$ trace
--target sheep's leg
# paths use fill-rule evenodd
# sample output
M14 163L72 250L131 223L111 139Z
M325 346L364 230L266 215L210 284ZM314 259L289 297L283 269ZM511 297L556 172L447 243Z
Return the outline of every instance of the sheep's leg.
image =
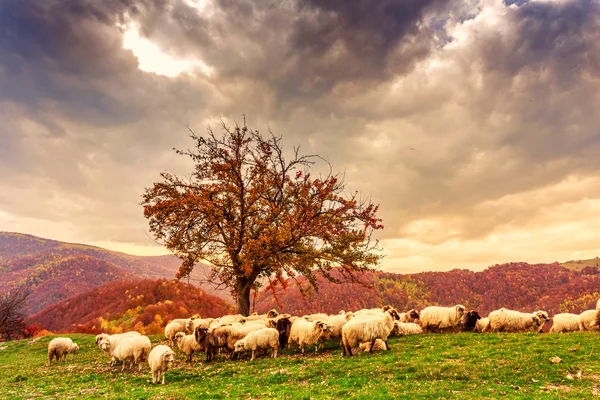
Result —
M387 339L385 340L386 350L390 350Z
M251 360L249 361L253 361L255 358L256 349L252 349L252 350Z
M370 354L372 354L372 351L374 347L376 340L377 339L373 339L370 346L369 353Z
M278 353L278 349L277 348L273 348L275 349L272 349L272 358L276 358Z
M162 376L162 385L165 385L165 374L163 370L161 374Z

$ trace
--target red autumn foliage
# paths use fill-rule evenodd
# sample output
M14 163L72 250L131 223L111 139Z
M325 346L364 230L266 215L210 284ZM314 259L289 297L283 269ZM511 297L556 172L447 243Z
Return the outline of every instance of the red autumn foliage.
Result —
M390 303L402 311L414 308L421 309L429 305L448 305L463 304L469 308L478 310L480 314L487 315L490 311L503 307L524 311L545 310L552 315L562 312L571 312L578 313L587 309L595 308L596 301L600 298L600 276L592 269L577 271L564 268L557 264L544 264L510 263L501 265L496 265L480 272L458 269L446 272L426 272L414 274L400 274L380 272L364 272L360 278L370 286L365 287L358 284L334 285L329 284L326 279L318 278L319 292L314 292L308 297L302 297L300 287L306 286L304 281L299 278L300 285L291 280L287 291L277 293L279 304L272 298L272 294L265 291L258 296L255 307L258 312L265 312L273 307L283 312L299 315L317 312L336 313L341 310L352 311L362 308L379 307Z
M232 306L221 299L206 293L200 289L180 282L175 282L164 279L157 280L137 280L112 282L77 295L53 305L29 317L28 321L53 332L66 332L99 333L103 331L118 331L135 329L148 334L162 332L169 321L175 318L187 318L196 313L204 317L217 317L232 312Z

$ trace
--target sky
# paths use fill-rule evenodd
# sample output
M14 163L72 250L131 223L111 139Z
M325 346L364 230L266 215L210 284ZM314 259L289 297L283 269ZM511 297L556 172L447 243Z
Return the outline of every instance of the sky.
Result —
M600 2L589 0L153 0L0 0L0 231L21 232L63 241L91 244L132 254L163 254L167 251L153 241L140 205L142 192L167 171L182 175L192 172L190 161L172 150L192 146L186 126L197 132L246 119L251 128L280 134L287 149L298 144L304 154L319 154L331 162L335 171L345 174L348 190L357 190L378 204L385 229L376 233L385 254L380 269L400 273L462 269L481 270L495 264L517 261L540 263L600 257Z

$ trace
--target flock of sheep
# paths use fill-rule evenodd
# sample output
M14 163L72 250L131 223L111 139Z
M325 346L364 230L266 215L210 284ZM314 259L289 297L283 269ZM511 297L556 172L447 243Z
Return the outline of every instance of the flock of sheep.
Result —
M400 313L390 306L329 315L320 313L300 317L277 313L274 309L263 315L254 314L248 317L237 315L228 315L218 318L201 318L197 316L170 321L165 328L165 336L169 344L152 346L149 338L135 331L110 335L104 333L96 336L95 344L111 357L111 366L121 362L123 371L129 363L138 365L138 370L142 370L142 364L147 361L150 367L153 383L165 382L164 372L172 367L176 355L171 347L177 346L186 356L186 361L191 362L194 352L206 352L206 361L211 361L218 353L225 354L234 359L244 352L251 352L251 360L255 359L259 351L270 351L272 357L276 357L279 349L296 344L303 354L307 346L314 346L316 353L325 342L332 340L341 342L343 355L352 356L355 349L371 352L375 350L389 350L387 339L391 335L403 336L428 332L455 332L464 331L487 332L541 332L545 323L551 321L546 311L525 313L503 308L490 312L487 318L481 318L476 311L467 311L462 304L450 307L431 306L423 309L420 313L415 309ZM550 332L559 333L573 331L598 330L600 325L600 299L596 309L577 314L555 314ZM66 359L66 354L78 352L79 347L68 338L55 338L48 345L48 360L49 366L54 358L59 362Z

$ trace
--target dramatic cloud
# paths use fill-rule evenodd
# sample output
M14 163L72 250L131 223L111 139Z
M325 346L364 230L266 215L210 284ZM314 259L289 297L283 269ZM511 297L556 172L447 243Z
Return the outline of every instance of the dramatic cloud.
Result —
M48 0L42 1L0 0L0 165L0 229L27 232L56 239L90 243L139 252L160 252L146 235L147 228L139 203L141 193L165 170L185 175L191 165L170 149L189 146L185 124L200 132L208 125L218 128L218 120L234 121L246 114L251 127L283 134L286 145L299 144L304 151L323 155L345 174L349 185L380 203L386 229L380 234L387 255L382 268L397 271L461 268L479 269L506 261L557 261L598 256L600 248L593 240L600 224L599 158L600 144L600 4L593 0L519 1L485 0L358 0L354 1L270 0Z

